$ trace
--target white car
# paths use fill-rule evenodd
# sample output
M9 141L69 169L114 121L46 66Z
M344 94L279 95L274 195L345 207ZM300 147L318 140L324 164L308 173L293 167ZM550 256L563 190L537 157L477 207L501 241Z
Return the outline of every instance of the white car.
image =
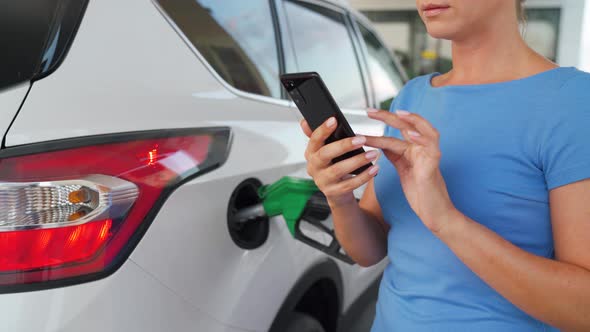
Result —
M386 106L401 86L405 78L364 17L336 1L254 0L21 0L0 2L0 127L3 137L0 153L0 330L13 332L194 331L333 331L345 329L362 294L378 280L386 261L367 269L338 260L292 237L282 217L262 218L234 228L228 218L234 212L259 202L257 188L286 176L307 178L304 156L307 139L299 129L300 114L281 87L278 76L284 72L319 71L357 134L381 134L383 126L366 118L364 108Z

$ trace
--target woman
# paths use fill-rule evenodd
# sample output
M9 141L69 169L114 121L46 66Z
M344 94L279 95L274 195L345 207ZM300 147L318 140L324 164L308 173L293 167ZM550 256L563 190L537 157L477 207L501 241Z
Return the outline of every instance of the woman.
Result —
M305 121L301 126L310 139L306 154L309 173L327 197L332 210L337 236L349 255L362 266L374 265L388 255L390 259L382 280L373 331L545 331L558 329L566 331L590 331L590 179L590 75L572 68L560 68L526 46L519 32L520 1L496 0L417 0L418 9L431 37L451 39L453 47L453 68L450 72L419 77L409 82L394 101L391 111L369 111L368 116L387 125L384 137L356 137L327 145L323 143L337 125L333 118L312 133ZM374 167L353 178L345 175L367 162L377 158L377 150L332 165L329 160L363 145L381 149L384 155ZM352 191L364 184L368 184L360 203L355 201Z

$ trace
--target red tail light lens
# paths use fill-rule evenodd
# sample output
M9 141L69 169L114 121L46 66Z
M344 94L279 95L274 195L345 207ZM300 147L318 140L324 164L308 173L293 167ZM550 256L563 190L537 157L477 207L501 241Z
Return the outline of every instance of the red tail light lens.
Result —
M0 257L0 265L4 271L25 271L62 265L68 262L78 262L91 258L105 243L108 238L113 221L107 219L75 226L47 229L41 229L25 231L0 232L0 252L4 253Z
M230 130L223 127L165 132L154 132L85 138L10 149L0 151L0 261L0 291L50 287L97 279L114 272L127 257L135 246L167 196L184 181L220 166L225 160L230 140Z

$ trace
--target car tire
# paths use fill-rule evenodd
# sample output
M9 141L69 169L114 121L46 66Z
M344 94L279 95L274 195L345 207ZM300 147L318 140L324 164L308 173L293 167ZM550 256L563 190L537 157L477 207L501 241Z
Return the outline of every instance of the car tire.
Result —
M320 322L313 317L309 315L303 313L297 312L293 312L288 318L285 322L285 328L284 332L326 332Z

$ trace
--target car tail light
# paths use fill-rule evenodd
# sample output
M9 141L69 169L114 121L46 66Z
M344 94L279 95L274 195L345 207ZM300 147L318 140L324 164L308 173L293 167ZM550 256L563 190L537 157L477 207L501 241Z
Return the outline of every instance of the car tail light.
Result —
M14 291L53 287L98 279L115 271L130 254L167 196L184 181L220 166L225 160L230 141L230 133L228 128L208 128L203 129L111 135L53 142L9 149L0 151L0 291Z

